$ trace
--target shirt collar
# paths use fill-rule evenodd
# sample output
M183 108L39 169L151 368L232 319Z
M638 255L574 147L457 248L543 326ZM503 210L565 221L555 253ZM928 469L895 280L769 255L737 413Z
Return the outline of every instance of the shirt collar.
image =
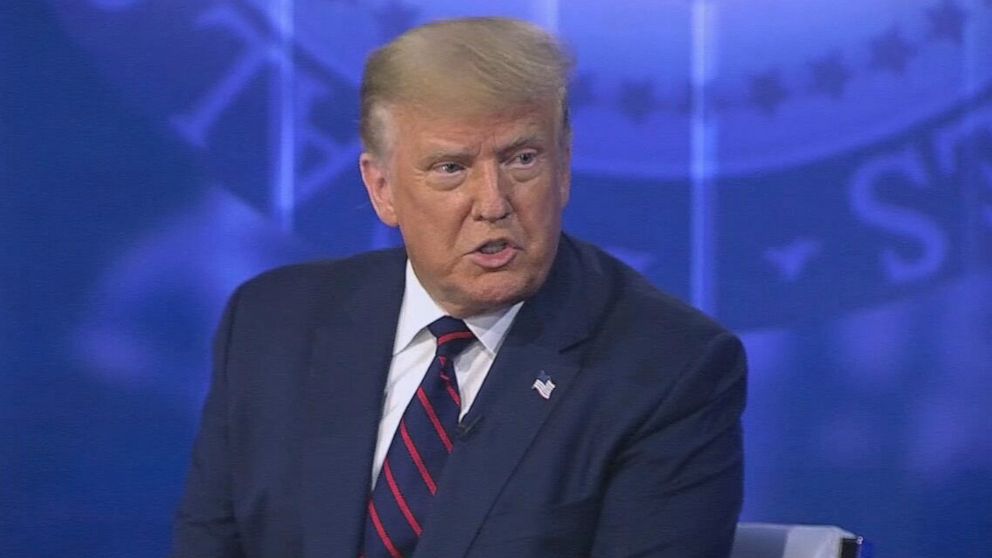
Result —
M434 321L446 315L443 309L433 300L417 277L408 259L405 271L405 287L399 315L393 351L394 356L402 351L413 342L415 337ZM487 351L494 356L499 349L513 321L523 304L523 300L511 306L463 319L466 324Z

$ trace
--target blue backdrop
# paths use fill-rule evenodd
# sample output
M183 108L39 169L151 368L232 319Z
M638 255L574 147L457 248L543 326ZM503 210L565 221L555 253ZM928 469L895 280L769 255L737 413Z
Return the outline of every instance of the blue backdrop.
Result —
M569 231L602 245L650 277L659 286L703 308L742 334L753 362L747 430L747 520L837 523L874 539L877 557L992 557L992 0L499 0L5 0L0 8L0 477L0 556L152 557L164 555L208 374L209 338L224 299L237 283L267 267L313 257L336 257L399 242L396 233L377 224L357 176L357 85L366 52L412 25L447 16L493 14L527 18L561 34L579 58L572 94L575 134L573 199L565 218Z

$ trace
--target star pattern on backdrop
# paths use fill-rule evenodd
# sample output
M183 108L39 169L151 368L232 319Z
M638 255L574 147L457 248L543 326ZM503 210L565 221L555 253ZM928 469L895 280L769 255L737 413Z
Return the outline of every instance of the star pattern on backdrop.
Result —
M904 75L910 62L924 47L943 41L962 44L969 13L960 6L960 0L934 0L933 4L919 11L922 21L909 27L916 32L907 37L897 24L867 40L864 46L867 50L867 60L863 61L837 51L806 61L809 81L803 92L810 95L823 95L835 100L843 98L851 82L871 71L885 71L897 76ZM720 81L709 84L706 96L708 110L718 112L745 109L751 109L773 117L784 102L801 92L787 88L781 74L769 73L751 76L748 82L732 85ZM615 102L615 109L635 123L643 122L655 111L666 110L686 117L695 110L691 84L678 88L666 97L659 97L649 80L632 80L621 84L619 95ZM581 76L572 83L577 92L572 96L572 106L581 107L611 102L593 94L590 76ZM992 0L981 0L985 5L992 8Z
M899 75L904 73L909 60L915 53L915 48L905 40L897 27L892 27L887 32L871 40L871 67L888 70Z
M963 40L964 25L967 17L967 13L951 0L944 0L941 4L927 10L927 16L930 26L931 36L937 39L944 39L949 40L957 44L961 44Z
M813 81L813 90L836 99L842 97L847 84L851 78L851 74L840 53L835 52L828 55L812 61L809 65Z
M749 91L749 101L767 115L772 116L777 112L781 104L788 98L789 94L783 85L778 70L771 70L769 71L752 77L750 82Z
M767 248L763 254L764 258L778 269L780 279L786 282L794 282L801 277L811 260L818 255L821 250L822 244L819 240L805 237L798 237L785 245Z
M620 110L635 123L639 124L646 120L656 108L657 103L654 83L650 80L641 80L637 81L625 81L620 88L619 100Z

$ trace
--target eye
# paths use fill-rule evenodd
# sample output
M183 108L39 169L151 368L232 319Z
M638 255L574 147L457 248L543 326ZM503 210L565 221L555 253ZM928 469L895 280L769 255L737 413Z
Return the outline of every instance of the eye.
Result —
M448 162L439 164L434 167L435 169L443 174L454 174L460 172L465 168L461 165L456 163Z
M537 159L538 154L534 151L525 151L518 154L514 157L513 162L521 166L531 166Z

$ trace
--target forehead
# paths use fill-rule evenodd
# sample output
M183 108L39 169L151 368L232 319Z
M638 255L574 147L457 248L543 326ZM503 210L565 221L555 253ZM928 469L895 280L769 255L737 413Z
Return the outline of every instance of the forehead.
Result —
M425 147L431 145L453 144L451 146L487 143L499 144L516 141L526 136L545 143L554 140L559 132L555 107L550 103L516 106L501 111L461 111L410 105L389 107L386 112L387 137L393 145Z

